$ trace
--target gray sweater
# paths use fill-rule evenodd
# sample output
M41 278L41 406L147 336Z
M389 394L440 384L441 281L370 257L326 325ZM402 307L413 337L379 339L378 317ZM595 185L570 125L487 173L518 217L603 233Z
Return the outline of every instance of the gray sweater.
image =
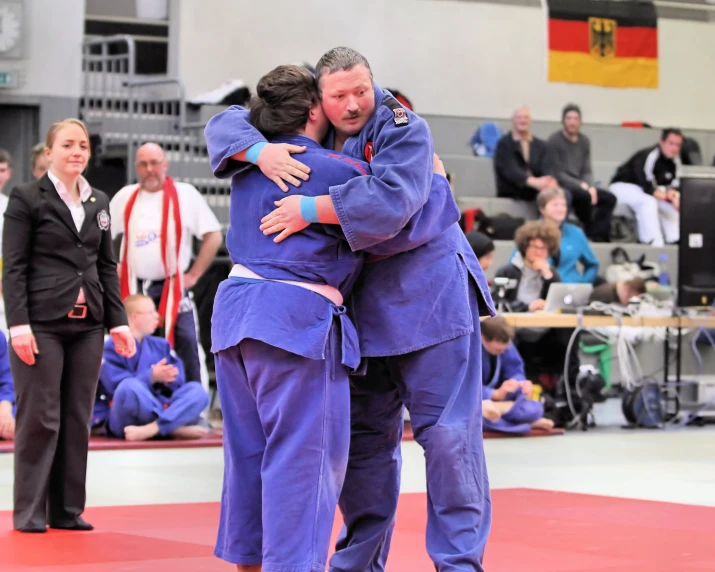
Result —
M548 144L557 172L557 180L562 187L570 191L582 189L581 184L585 180L589 185L593 185L590 150L590 140L584 135L580 133L578 141L574 143L567 138L561 130L549 136Z

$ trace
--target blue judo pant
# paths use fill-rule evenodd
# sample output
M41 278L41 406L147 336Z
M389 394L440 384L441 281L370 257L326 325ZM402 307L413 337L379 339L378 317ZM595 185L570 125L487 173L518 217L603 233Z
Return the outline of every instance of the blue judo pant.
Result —
M407 406L415 438L425 451L427 484L427 522L426 545L437 571L481 571L484 553L491 526L491 501L483 447L481 403L481 342L476 287L470 281L470 303L475 327L473 333L411 353L384 358L369 358L366 377L351 377L351 439L348 469L339 504L345 523L330 562L330 572L384 572L389 549L399 495L401 463L402 407Z
M215 555L231 563L244 565L261 564L263 572L324 572L327 560L338 497L344 480L350 439L350 394L347 370L341 363L337 328L332 327L330 348L325 360L309 359L252 339L244 339L236 346L217 352L215 358L217 381L224 419L224 445L225 467L220 520Z
M180 387L168 398L162 401L154 395L146 383L136 378L127 378L120 383L115 391L109 412L108 427L110 433L118 437L124 437L124 429L128 426L141 426L157 421L160 435L167 435L180 427L197 424L201 413L208 405L209 398L207 393L199 383L187 383Z
M514 403L511 409L496 421L491 421L483 418L484 430L516 434L527 434L531 429L531 424L543 417L544 413L544 408L543 403L529 399L520 392L513 399Z

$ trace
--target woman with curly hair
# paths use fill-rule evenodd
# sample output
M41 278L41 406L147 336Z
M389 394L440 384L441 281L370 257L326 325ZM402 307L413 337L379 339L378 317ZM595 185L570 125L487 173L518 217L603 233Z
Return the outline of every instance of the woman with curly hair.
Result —
M561 236L559 229L553 225L543 221L530 221L516 230L515 241L518 252L514 255L509 263L497 270L496 277L510 279L503 298L508 310L512 312L532 312L544 310L546 297L551 284L561 281L556 269L550 266L549 259L558 252ZM524 360L527 378L539 383L546 390L553 389L563 373L567 347L573 330L564 328L520 328L517 333L515 344ZM574 343L574 350L569 358L569 378L574 381L578 373L579 363L576 349L579 345Z
M558 228L542 221L529 221L517 229L515 236L517 251L509 263L497 270L496 277L510 278L511 282L505 293L504 300L509 310L513 312L522 312L544 310L546 295L551 284L560 281L559 273L549 265L549 257L553 256L558 252L561 236Z

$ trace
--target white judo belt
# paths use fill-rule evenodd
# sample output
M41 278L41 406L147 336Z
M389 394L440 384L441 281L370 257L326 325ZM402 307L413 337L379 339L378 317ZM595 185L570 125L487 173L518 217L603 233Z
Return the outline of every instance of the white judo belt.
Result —
M314 292L326 298L339 307L343 304L343 297L337 288L327 285L320 285L307 282L284 280L275 280L265 279L241 264L235 264L232 269L229 275L231 277L273 281L297 286Z

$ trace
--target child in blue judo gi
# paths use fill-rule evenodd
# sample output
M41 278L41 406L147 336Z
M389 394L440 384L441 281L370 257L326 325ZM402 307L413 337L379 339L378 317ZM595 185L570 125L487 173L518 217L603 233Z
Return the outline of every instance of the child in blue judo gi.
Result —
M483 321L481 325L482 345L482 365L484 430L518 434L528 433L532 428L545 429L552 429L554 424L551 420L544 418L544 408L542 403L531 399L533 390L532 382L526 379L523 361L513 343L514 331L503 317L498 316Z
M391 95L374 84L368 62L354 50L339 47L322 57L316 69L323 110L334 128L323 142L327 147L370 163L372 175L331 186L329 195L307 198L303 181L298 194L284 195L277 209L263 219L261 229L279 241L310 226L339 223L353 251L371 249L349 305L360 336L361 355L368 358L366 376L351 378L351 436L349 464L339 504L346 524L329 567L334 572L384 569L393 528L399 491L402 406L408 407L416 441L425 449L428 497L427 549L438 570L480 570L491 523L491 504L482 440L480 315L495 314L485 277L458 223L458 212L444 227L415 225L415 238L408 253L381 252L383 242L402 232L445 179L434 170L434 147L426 122L400 105ZM205 130L209 151L223 149L233 160L254 162L271 180L282 179L293 184L316 177L310 168L288 155L300 148L271 145L248 123L246 111L233 106L212 119Z
M210 139L209 154L216 177L232 177L230 224L226 244L235 267L216 294L212 324L212 342L224 422L225 471L220 524L215 554L244 570L324 572L337 501L345 476L350 440L350 393L348 372L357 368L361 359L356 332L343 304L359 275L364 255L352 251L339 226L304 223L302 232L279 244L259 229L260 221L285 195L257 169L245 169L245 164L232 158L240 147L233 142L231 127L219 124L216 132L210 123L206 130L217 136ZM331 188L370 174L369 164L320 147L329 125L321 109L314 77L302 67L280 66L260 80L249 117L258 134L249 144L266 135L275 144L304 148L303 159L314 175L301 188L306 199L328 195ZM432 228L448 226L457 214L445 179L405 228L381 245L381 253L403 252L415 241L425 241ZM306 218L314 218L316 206L311 200L303 202Z
M13 380L10 368L8 353L8 345L7 340L4 335L0 335L0 439L5 440L13 440L15 431L15 396Z
M102 393L108 397L104 403L109 402L106 424L108 434L131 441L140 441L159 436L170 436L186 439L197 439L208 433L204 427L197 425L201 412L208 406L208 395L199 382L186 382L182 363L165 339L150 335L158 325L159 317L152 299L144 294L130 295L124 300L129 326L136 341L136 354L129 359L118 354L111 338L106 341L99 381ZM104 404L96 403L94 424L98 409Z

